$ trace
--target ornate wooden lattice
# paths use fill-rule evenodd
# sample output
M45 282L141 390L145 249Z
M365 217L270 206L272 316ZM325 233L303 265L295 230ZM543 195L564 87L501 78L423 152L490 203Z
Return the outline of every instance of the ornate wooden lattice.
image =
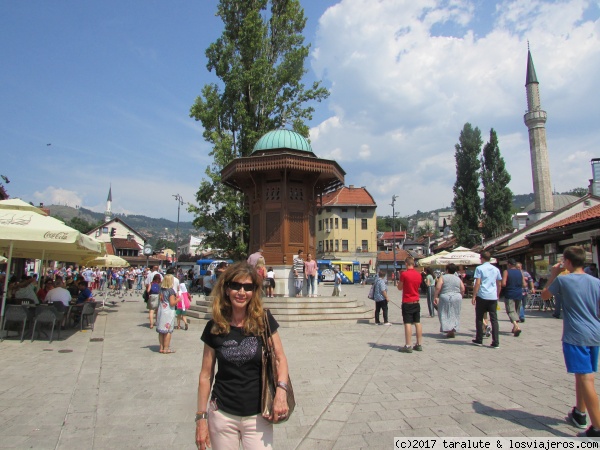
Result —
M290 212L289 215L289 242L296 244L303 244L304 240L303 231L303 214L300 212Z
M281 243L281 216L280 212L266 212L266 242L271 243Z
M290 182L289 189L289 200L292 201L304 201L304 188L302 183L294 182Z
M265 192L265 201L269 202L270 201L280 201L280 192L281 188L279 184L273 184L269 183L266 187Z

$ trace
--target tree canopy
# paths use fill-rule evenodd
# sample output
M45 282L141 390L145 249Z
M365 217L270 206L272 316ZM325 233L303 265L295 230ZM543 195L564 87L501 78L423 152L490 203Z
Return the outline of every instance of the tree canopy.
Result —
M189 208L195 215L194 226L207 229L207 244L238 257L247 252L249 221L242 194L221 183L221 170L235 158L248 156L259 138L267 132L278 128L289 127L307 138L309 129L305 122L311 119L315 108L305 105L313 101L320 101L328 97L328 91L317 82L307 89L301 80L306 72L304 64L309 52L309 46L304 44L303 32L306 22L303 10L298 0L220 0L217 13L224 25L223 33L206 51L208 70L216 75L220 82L205 85L190 111L190 116L202 123L204 139L212 145L213 163L205 169L206 177L201 183L196 195L197 204Z
M479 172L481 164L479 158L482 145L481 132L477 127L473 128L470 123L466 123L460 134L459 143L455 145L456 175L456 181L453 189L455 214L452 224L452 230L460 245L471 247L480 241L479 223L481 211L479 192L480 183Z
M481 177L484 197L483 204L483 217L482 230L485 238L489 238L498 236L510 230L511 226L512 204L513 194L508 185L512 179L506 169L504 160L500 153L497 136L495 131L491 128L489 142L484 146L481 161Z

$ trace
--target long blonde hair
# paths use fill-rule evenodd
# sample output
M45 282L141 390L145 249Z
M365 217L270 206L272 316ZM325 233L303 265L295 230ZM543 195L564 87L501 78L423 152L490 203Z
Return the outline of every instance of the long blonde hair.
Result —
M250 277L255 287L252 293L252 296L246 308L246 315L243 328L245 335L259 335L264 329L261 281L254 267L245 262L239 262L227 267L225 271L219 275L217 282L210 295L213 296L212 313L214 323L210 333L215 334L228 334L230 331L230 321L232 317L232 305L227 291L229 283L238 279Z

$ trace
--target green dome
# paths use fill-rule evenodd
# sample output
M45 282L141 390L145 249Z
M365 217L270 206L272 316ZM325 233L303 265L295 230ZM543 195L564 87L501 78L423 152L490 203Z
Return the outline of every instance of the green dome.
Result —
M252 153L269 150L279 149L283 148L308 152L313 153L311 146L307 139L298 133L290 130L276 130L268 132L260 138L254 147Z

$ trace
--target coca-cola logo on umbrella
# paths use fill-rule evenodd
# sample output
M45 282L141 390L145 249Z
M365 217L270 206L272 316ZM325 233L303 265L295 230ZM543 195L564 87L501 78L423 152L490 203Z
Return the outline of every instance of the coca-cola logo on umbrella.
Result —
M68 237L68 233L64 232L47 232L44 234L44 238L47 239L62 240L66 240Z

